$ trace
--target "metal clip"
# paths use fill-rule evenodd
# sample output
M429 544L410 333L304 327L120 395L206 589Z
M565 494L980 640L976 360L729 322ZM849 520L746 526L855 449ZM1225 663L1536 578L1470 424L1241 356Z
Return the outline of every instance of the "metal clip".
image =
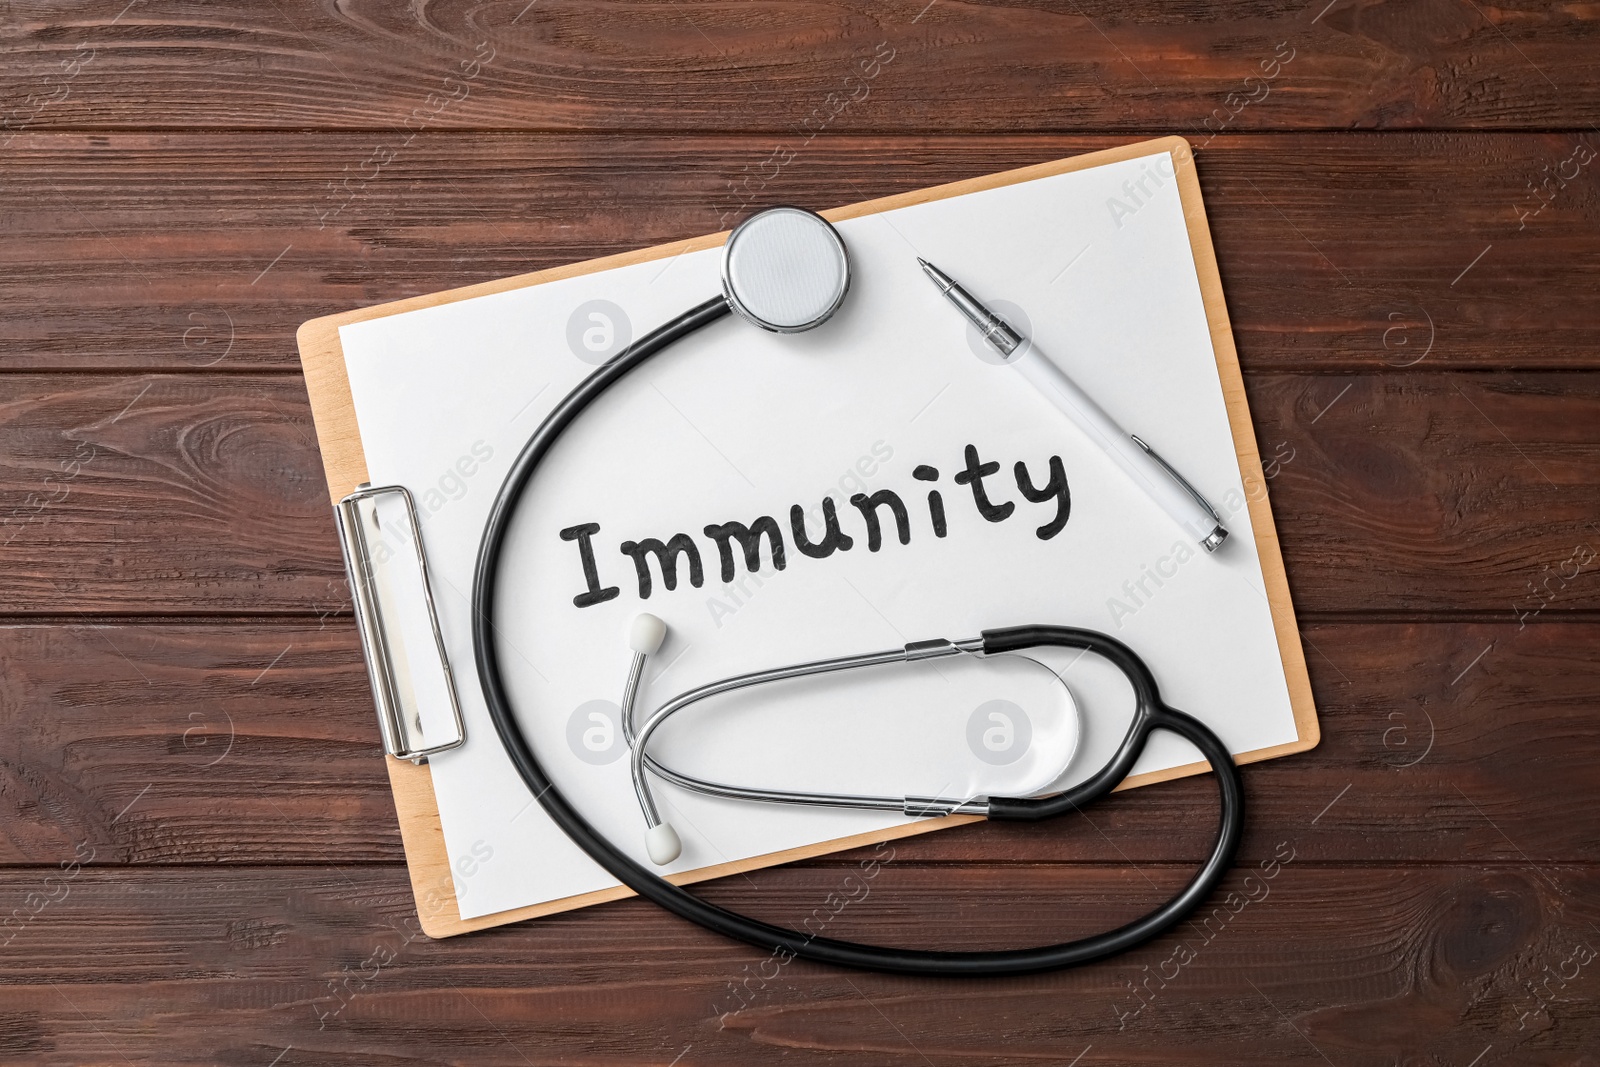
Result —
M958 654L960 650L951 642L945 639L938 638L929 640L909 643L904 646L905 660L911 662L934 658L939 658Z
M1202 494L1185 479L1182 475L1148 444L1136 435L1130 435L1131 439L1150 456L1202 507L1220 524L1222 520L1217 511Z
M433 601L416 508L410 491L399 485L376 487L364 483L335 506L341 547L350 584L361 641L376 704L386 753L419 764L431 755L461 746L466 737L453 676ZM415 572L389 571L397 565L387 557L375 559L367 530L381 530L378 499L393 494L404 500L406 528L400 534L414 547ZM433 649L403 639L407 628L417 638L414 613L408 628L406 611L417 612L414 596L409 603L393 603L397 584L419 585L433 640ZM424 726L423 705L437 703L441 689L449 705L449 719L430 714L428 728ZM438 674L428 674L428 661L436 655Z
M919 796L905 796L903 800L902 814L912 817L939 817L957 814L988 815L988 797L976 797L963 800L939 797Z

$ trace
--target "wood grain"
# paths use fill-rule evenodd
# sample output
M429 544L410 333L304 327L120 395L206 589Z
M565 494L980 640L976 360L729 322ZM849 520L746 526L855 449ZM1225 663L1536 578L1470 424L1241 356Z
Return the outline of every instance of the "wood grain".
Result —
M1551 577L1595 531L1600 189L1592 164L1534 217L1535 188L1583 142L1600 148L1600 12L1592 3L1494 5L1458 0L1218 3L997 2L478 2L86 0L68 7L23 0L0 14L0 301L0 919L45 910L0 934L0 1062L7 1064L503 1064L713 1063L1462 1066L1594 1064L1596 963L1562 984L1580 946L1597 946L1595 576ZM1297 858L1168 984L1160 981L1183 932L1100 966L1015 982L926 983L791 964L743 1000L729 986L763 970L763 954L719 941L636 901L443 943L411 938L413 911L295 358L293 328L311 317L713 231L750 201L832 206L1174 132L1202 144L1281 41L1295 58L1201 150L1199 170L1263 456L1290 455L1269 483L1325 734L1313 753L1248 768L1247 862L1289 840ZM1126 917L1179 883L1203 846L1210 781L1195 778L1109 799L1087 824L1042 831L984 825L905 842L867 900L844 911L831 932L959 946L1089 930ZM837 889L858 853L705 889L772 918L801 919ZM834 116L847 73L885 42L895 56ZM95 863L60 882L81 845ZM480 42L495 56L464 78Z
M728 943L636 900L535 924L435 943L415 937L401 870L266 868L79 873L46 890L37 870L0 873L0 900L44 892L57 898L16 929L5 958L28 981L9 984L0 1011L0 1048L8 1064L304 1064L454 1064L748 1062L1064 1064L1093 1047L1082 1063L1334 1064L1375 1067L1418 1053L1459 1065L1493 1044L1497 1063L1583 1064L1595 963L1538 1000L1528 987L1593 943L1600 883L1592 866L1320 867L1298 855L1299 836L1288 832L1261 855L1247 849L1214 906L1174 932L1106 965L1026 978L957 983L853 973L796 962L777 968L760 951ZM910 944L974 947L1069 935L1127 918L1181 880L1181 870L986 866L929 869L893 857L825 927L831 933ZM800 922L846 883L840 869L783 868L719 884L717 899L775 919Z
M0 866L54 866L87 840L101 865L335 863L342 869L403 859L370 696L353 625L346 616L315 623L181 620L95 624L54 622L0 626L0 803ZM1262 849L1292 828L1302 857L1312 862L1595 864L1600 854L1588 815L1600 801L1591 753L1600 741L1600 667L1589 652L1600 642L1600 623L1534 618L1527 623L1357 622L1312 624L1302 629L1323 725L1323 743L1311 753L1248 767L1246 851ZM1216 806L1214 781L1201 776L1111 797L1089 815L1045 827L983 824L896 843L900 855L921 863L1196 863L1208 851ZM1125 709L1096 709L1097 721L1114 721Z
M302 381L294 377L136 376L37 376L6 376L0 410L0 558L9 573L7 612L63 613L326 612L349 604Z
M1551 614L1600 607L1600 587L1592 568L1559 585L1551 577L1582 543L1600 546L1600 380L1588 374L1448 374L1389 368L1381 372L1343 375L1255 374L1246 380L1260 450L1274 476L1267 483L1299 612L1473 610L1508 618L1538 602ZM5 375L0 417L0 562L8 569L8 613L324 613L348 602L303 386L297 377L196 375ZM1533 600L1528 583L1553 591Z
M309 318L717 231L754 204L789 202L824 208L1127 143L1129 136L819 137L777 168L771 138L690 135L669 137L425 133L384 166L363 166L375 137L356 133L22 134L0 156L7 248L1 260L0 370L298 370L292 333ZM1519 218L1541 202L1529 188L1570 158L1579 139L1570 133L1392 133L1221 136L1200 149L1197 164L1245 372L1473 368L1573 369L1600 366L1600 180L1584 171L1535 216Z
M1471 604L1496 613L1593 607L1600 585L1574 561L1600 549L1600 502L1587 487L1600 420L1600 382L1592 375L1418 375L1392 371L1386 374L1325 377L1257 375L1247 385L1263 457L1282 457L1269 489L1297 602L1302 611L1437 610ZM1538 516L1538 530L1516 517ZM1570 574L1571 581L1552 577L1556 570Z
M1430 0L1419 2L1161 4L1159 0L976 4L915 0L876 5L853 0L649 3L503 0L400 8L375 0L329 5L306 0L124 7L126 0L94 0L65 17L46 2L13 5L3 54L9 126L59 129L352 127L371 131L434 128L749 131L803 137L804 131L929 132L1200 130L1206 117L1244 129L1587 126L1600 112L1600 77L1592 60L1600 35L1600 15L1580 3L1509 8ZM1266 71L1276 74L1265 97L1257 81ZM1259 99L1240 110L1228 94Z
M81 841L91 842L101 863L336 862L342 865L395 860L400 853L377 725L353 622L347 615L285 625L247 620L99 625L87 623L0 626L0 668L7 682L0 717L0 786L8 816L0 826L0 863L53 865Z

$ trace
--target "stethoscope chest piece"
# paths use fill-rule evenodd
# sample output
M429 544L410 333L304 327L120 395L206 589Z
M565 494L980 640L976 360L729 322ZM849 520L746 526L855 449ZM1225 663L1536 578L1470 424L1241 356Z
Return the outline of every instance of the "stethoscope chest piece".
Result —
M782 206L764 210L745 220L732 231L725 246L722 269L723 290L730 307L742 317L765 330L782 333L799 333L826 322L842 303L850 284L849 262L844 242L834 227L818 214L799 208Z

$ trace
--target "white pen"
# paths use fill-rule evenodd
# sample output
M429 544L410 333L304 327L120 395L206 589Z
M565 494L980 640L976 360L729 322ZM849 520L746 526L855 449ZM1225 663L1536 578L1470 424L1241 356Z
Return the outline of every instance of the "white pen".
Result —
M1093 441L1185 531L1209 552L1216 550L1229 536L1218 515L1203 496L1143 441L1125 431L1059 367L1004 320L986 308L941 270L919 257L918 263L947 299L971 322L986 342ZM1015 353L1026 344L1026 348L1019 356Z

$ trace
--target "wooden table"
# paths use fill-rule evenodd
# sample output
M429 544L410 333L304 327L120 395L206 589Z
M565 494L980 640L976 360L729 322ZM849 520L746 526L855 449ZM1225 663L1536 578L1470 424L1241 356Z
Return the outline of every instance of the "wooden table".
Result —
M1600 576L1600 11L1583 4L1489 6L1473 0L1185 5L1122 3L463 2L81 0L72 6L24 0L5 9L0 78L0 543L0 1064L1002 1064L1572 1064L1600 1062L1600 771ZM1099 966L1024 979L953 983L784 966L632 901L443 943L419 937L292 335L308 317L715 230L753 203L830 206L1170 132L1193 140L1324 727L1320 749L1248 769L1249 824L1222 916ZM984 825L908 841L832 931L926 946L1010 945L1104 929L1166 897L1204 852L1215 805L1204 777L1141 790L1050 830ZM708 895L786 922L811 913L861 857L845 855L708 886Z

